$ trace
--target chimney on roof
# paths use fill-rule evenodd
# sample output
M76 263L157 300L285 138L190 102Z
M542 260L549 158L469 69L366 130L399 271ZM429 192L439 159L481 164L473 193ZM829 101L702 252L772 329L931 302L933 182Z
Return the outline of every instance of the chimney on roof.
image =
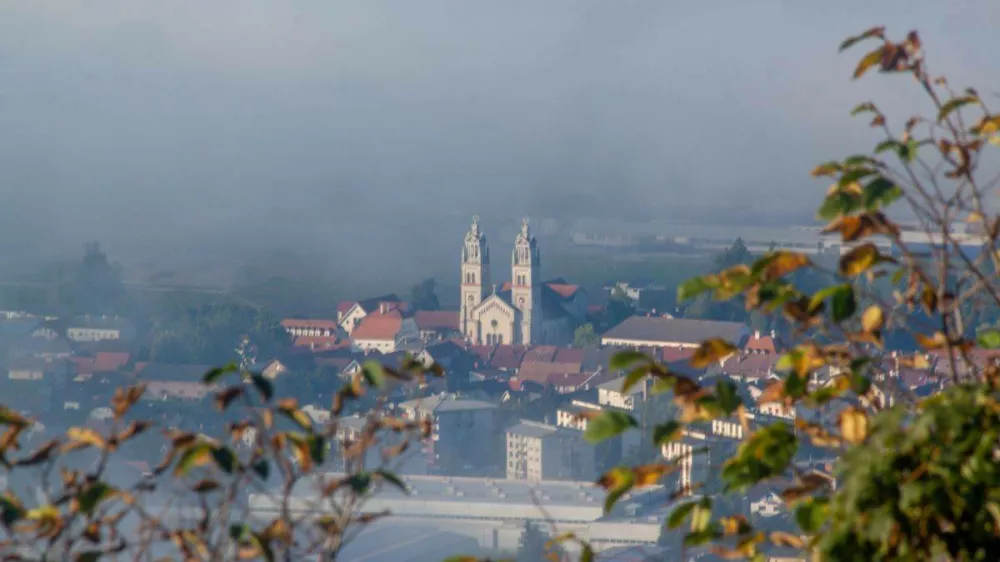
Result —
M754 338L755 340L760 339L761 335L760 330L755 330L754 333Z
M384 302L380 302L379 305L379 310L381 314L386 314L388 311L388 303Z

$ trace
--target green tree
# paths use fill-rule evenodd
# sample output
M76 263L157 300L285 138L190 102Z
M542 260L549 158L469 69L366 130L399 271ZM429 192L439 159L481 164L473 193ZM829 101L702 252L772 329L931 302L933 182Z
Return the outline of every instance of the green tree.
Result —
M619 324L636 313L635 304L631 298L619 287L615 287L611 292L610 296L606 304L605 315L605 322L609 328Z
M580 348L596 346L600 344L600 337L595 330L593 324L588 323L580 326L574 331L574 347Z
M688 425L727 419L747 429L739 445L717 473L724 494L742 495L759 485L776 486L791 515L777 528L756 528L740 505L711 492L711 480L692 482L705 496L678 502L667 527L681 528L687 548L711 545L713 553L728 558L761 558L770 547L791 547L822 561L992 560L1000 558L1000 472L994 456L1000 435L1000 365L984 357L983 350L1000 348L1000 330L987 326L972 337L965 318L983 307L1000 307L1000 217L996 212L994 181L979 170L1000 144L1000 118L973 89L957 90L929 74L917 33L891 42L880 26L843 42L842 50L862 41L877 45L857 62L855 79L871 71L909 74L930 103L932 115L912 117L896 128L876 105L867 101L855 107L851 115L862 115L884 136L873 151L818 165L811 175L833 179L817 214L844 250L831 268L807 254L776 249L747 262L745 248L733 247L717 259L718 272L686 281L678 289L678 301L697 299L736 303L748 312L780 316L792 327L784 334L792 345L776 364L783 378L764 389L759 402L781 402L796 408L796 422L777 421L751 426L745 413L759 405L745 399L731 380L695 380L633 352L618 353L612 365L656 378L654 391L673 391L679 415L653 427L652 438L657 446L677 439ZM633 488L656 483L679 462L659 462L612 469L600 479L612 502ZM924 369L942 389L923 399L897 386L893 369ZM706 367L734 353L735 347L720 339L703 341L690 360L693 367ZM886 333L907 332L920 350L916 353L886 353ZM919 218L916 233L909 233L891 218L888 208L898 201L906 205L905 214ZM614 437L639 421L605 414L603 438ZM834 461L832 469L801 466L818 450ZM953 221L965 222L979 251L970 251L967 234L957 235Z
M60 291L61 306L71 314L114 315L122 313L124 308L126 293L122 279L122 270L118 264L112 264L97 242L88 242L84 248L84 254L80 262L73 268L70 278L62 284Z
M441 308L436 293L436 281L432 278L428 278L412 286L410 293L410 302L415 309L420 310L437 310Z

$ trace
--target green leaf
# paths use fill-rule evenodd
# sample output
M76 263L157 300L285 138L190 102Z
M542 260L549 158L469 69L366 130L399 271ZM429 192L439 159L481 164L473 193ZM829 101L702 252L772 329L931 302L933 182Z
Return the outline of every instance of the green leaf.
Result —
M104 552L96 550L90 550L92 551L87 551L76 554L74 558L74 562L97 562L102 556Z
M627 429L638 426L637 421L631 416L623 412L611 411L604 411L588 421L584 435L587 440L593 443L600 442L614 437L622 433Z
M961 96L963 97L953 98L944 103L941 108L938 115L938 122L945 120L951 113L966 105L980 102L979 98L974 96Z
M621 392L626 393L634 386L649 374L649 368L646 364L633 370L626 375L623 381Z
M206 384L212 384L226 374L236 372L239 370L238 366L234 363L230 363L222 367L211 368L203 377L203 382Z
M681 435L682 425L674 419L669 421L655 426L653 430L653 441L656 445L661 446L676 439Z
M679 527L693 510L697 504L694 502L689 502L678 506L673 510L667 520L667 528L674 529Z
M232 473L236 464L236 458L233 452L227 447L221 446L212 449L212 456L215 460L217 464L222 470L228 474Z
M621 467L613 470L613 472L617 472L618 476L618 480L613 487L608 490L603 508L605 514L611 513L614 506L621 497L632 489L635 483L635 473L630 469Z
M229 527L229 537L236 541L239 541L246 537L250 530L248 525L244 523L239 524L231 524Z
M5 525L9 526L23 518L25 511L21 505L10 496L9 493L0 496L0 519Z
M832 317L835 322L839 322L847 319L856 311L856 301L853 288L851 285L844 284L836 287L836 291L831 295L831 301Z
M712 508L712 502L710 498L704 497L696 504L692 514L691 528L693 532L699 532L707 530L711 522Z
M705 277L697 277L686 280L679 285L677 291L677 301L682 302L690 299L700 294L708 291L714 288L714 284L710 283Z
M401 478L393 472L383 469L375 470L375 473L384 480L392 484L404 492L409 492L409 488Z
M718 403L728 416L736 411L743 402L738 394L736 386L732 381L726 380L720 380L716 386L716 395Z
M273 396L273 384L266 378L259 374L251 374L251 381L253 385L265 402L269 401Z
M365 380L368 385L376 388L380 388L383 386L385 378L385 373L382 365L374 360L369 360L364 363L362 367L362 374Z
M116 490L105 483L99 481L94 483L76 497L79 504L80 511L86 515L91 515L96 508L101 502L114 494Z
M356 494L363 494L369 490L372 478L371 473L365 472L359 472L352 475L348 478L348 484Z
M853 108L849 116L856 116L863 113L876 112L876 108L873 103L869 102L865 102L858 105Z
M817 213L820 218L826 220L832 220L843 215L849 215L860 207L860 200L856 197L848 193L841 191L837 191L829 194L821 205Z
M783 394L788 397L797 398L804 396L808 390L808 375L804 376L800 376L794 372L790 372L783 383Z
M185 449L174 469L175 475L180 476L186 473L196 466L199 466L207 462L212 457L212 446L208 443L199 443Z
M865 394L871 386L871 382L869 378L859 373L853 373L851 376L851 390L860 396Z
M255 532L252 533L253 542L257 545L260 550L261 557L267 562L274 562L274 554L270 544L267 538Z
M862 193L862 203L867 210L874 210L889 205L903 194L898 186L882 177L878 177L864 186Z
M595 558L595 554L593 548L589 544L585 543L582 545L582 549L580 557L580 562L593 562Z
M316 434L310 434L307 438L310 456L316 464L322 464L325 457L325 453L327 449L324 437Z
M796 507L794 515L796 521L799 527L807 534L815 534L823 526L827 519L829 499L821 497L811 497L804 500Z
M258 459L251 467L254 472L263 480L267 480L269 476L270 468L269 462L265 459Z
M633 350L624 350L614 354L609 361L609 370L616 371L624 370L630 367L634 364L640 362L648 364L650 360L649 356L642 352Z
M1000 330L991 329L989 330L982 331L977 334L977 342L981 348L992 349L1000 348Z

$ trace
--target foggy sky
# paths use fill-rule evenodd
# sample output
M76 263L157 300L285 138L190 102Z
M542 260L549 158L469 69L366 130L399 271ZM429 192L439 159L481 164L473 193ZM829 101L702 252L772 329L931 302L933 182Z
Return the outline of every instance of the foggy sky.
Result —
M758 215L777 203L809 218L823 189L806 175L814 163L870 148L871 132L845 116L855 104L870 98L908 118L914 91L905 78L848 78L861 51L837 55L841 38L880 23L898 38L913 27L921 31L934 71L947 71L953 82L993 92L1000 65L995 55L1000 4L989 0L810 1L520 0L279 1L255 0L3 0L0 14L0 251L13 255L79 251L84 240L97 239L126 262L164 252L221 255L241 259L249 248L287 248L329 257L333 271L350 266L387 275L386 260L454 260L470 214L479 213L486 223L515 222L521 215L679 214L723 200L724 211Z

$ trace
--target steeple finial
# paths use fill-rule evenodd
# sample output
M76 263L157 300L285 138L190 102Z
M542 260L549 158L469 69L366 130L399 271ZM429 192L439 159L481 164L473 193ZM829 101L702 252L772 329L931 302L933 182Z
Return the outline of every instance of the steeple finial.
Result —
M472 220L470 231L474 233L478 233L479 229L479 216L477 215L473 215Z
M526 216L522 218L522 227L521 231L526 235L528 234L529 230L529 218Z

